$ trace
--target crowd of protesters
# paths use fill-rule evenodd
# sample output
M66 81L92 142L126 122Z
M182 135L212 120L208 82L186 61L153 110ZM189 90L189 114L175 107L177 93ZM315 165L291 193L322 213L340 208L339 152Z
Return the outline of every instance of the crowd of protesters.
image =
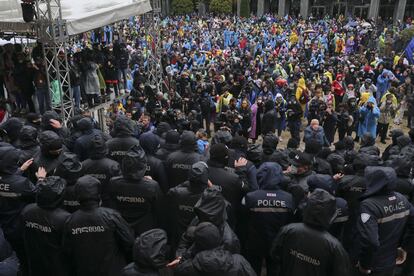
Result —
M356 19L309 19L264 17L254 18L185 16L159 19L160 37L153 37L144 32L140 20L134 19L88 33L74 39L71 45L70 73L76 113L65 126L56 112L52 111L53 97L48 91L41 44L30 51L19 46L7 45L3 48L0 75L8 96L0 109L0 275L235 275L378 275L414 275L414 186L413 182L414 140L414 85L410 82L414 75L414 68L401 53L403 48L400 32L411 25L410 20L396 26ZM101 131L87 108L97 104L109 94L125 95L114 102L108 112L110 133ZM158 91L148 82L149 54L159 53L163 75L162 90ZM286 147L279 147L283 135L288 141ZM383 151L375 143L379 142L388 145Z

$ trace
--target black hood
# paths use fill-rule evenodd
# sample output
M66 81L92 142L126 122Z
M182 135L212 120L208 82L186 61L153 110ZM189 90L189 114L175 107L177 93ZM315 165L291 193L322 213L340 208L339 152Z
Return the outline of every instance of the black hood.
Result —
M283 172L281 167L279 164L272 162L264 162L259 168L257 172L257 181L260 189L265 190L275 190L279 189L279 185L282 183L283 177Z
M345 164L345 160L344 157L339 154L335 153L331 153L327 158L327 161L331 166L333 174L335 174L339 172L342 172Z
M363 199L378 194L386 194L390 192L395 190L395 183L397 178L395 170L392 168L386 167L370 166L365 168L365 177L367 181L367 189L361 198Z
M24 148L23 149L35 146L39 144L38 139L38 130L32 126L26 125L22 127L19 136L19 144L20 148Z
M135 128L134 122L128 118L122 115L117 117L114 123L114 127L111 133L112 138L113 137L124 137L131 136L134 134Z
M147 155L154 155L158 149L160 145L160 141L158 136L151 132L146 132L141 135L139 139L141 147L142 147Z
M153 268L157 269L165 267L167 263L168 254L167 239L167 235L165 231L161 229L153 229L143 233L135 240L133 248L133 254L134 262L141 268Z
M1 125L0 124L0 129L2 129L7 136L10 142L13 143L17 141L18 140L21 129L23 127L23 123L19 118L13 117L9 119Z
M398 177L401 177L408 178L410 175L412 164L411 159L401 154L397 157L390 161L390 167L394 168L396 173Z
M60 121L60 117L59 116L55 111L51 110L50 111L46 111L42 116L41 126L43 130L54 130L52 126L50 124L50 120L52 119Z
M346 136L343 141L344 141L345 149L348 150L353 150L354 148L355 143L354 142L353 138L350 136Z
M322 146L318 141L314 140L310 140L305 143L305 148L304 152L310 154L314 156L319 154L321 152L322 148Z
M61 204L63 200L64 193L66 186L66 180L58 176L49 176L37 186L36 201L38 206L45 209L53 209L58 208Z
M221 130L217 131L212 140L212 144L214 145L215 144L222 143L226 145L229 145L233 138L230 132L225 130Z
M80 177L77 181L75 185L75 193L77 196L78 201L82 204L83 202L92 201L99 202L100 200L100 186L101 184L99 180L89 175L85 175L85 176Z
M233 258L231 252L220 249L214 249L212 250L206 250L201 252L197 254L193 260L193 264L196 270L200 272L200 275L217 276L225 276L230 275L230 271L233 267Z
M374 146L375 144L375 138L369 133L365 133L361 138L361 147L365 147Z
M217 186L213 186L205 189L200 199L194 207L195 214L196 214L200 222L210 222L214 224L219 227L227 220L226 205L227 205L224 198L221 193L221 188Z
M175 130L171 130L167 132L165 136L165 143L168 144L174 144L179 145L180 137L180 133Z
M202 222L196 226L194 233L194 242L197 253L204 250L208 250L213 249L221 245L222 239L222 235L219 230L215 225L210 222Z
M191 186L196 188L203 189L207 187L209 174L208 165L204 162L200 161L192 165L191 169L189 172L189 176L188 178Z
M382 160L378 156L372 155L365 153L359 153L355 155L353 161L353 167L355 171L356 172L360 172L364 171L367 166L378 166L382 164Z
M275 153L278 143L278 138L273 134L269 133L264 136L262 144L263 153L267 155L271 155L274 151Z
M41 118L40 114L36 113L28 113L26 116L26 124L39 127L41 124Z
M210 149L209 154L210 152L210 158L209 163L211 163L211 162L219 164L223 166L227 164L228 162L229 155L229 151L226 145L222 143L218 143L211 146Z
M49 151L54 151L62 149L63 145L63 140L59 135L52 131L48 130L49 131L44 131L41 133L39 138L40 142L40 147L43 154L49 155Z
M157 128L153 131L155 132L153 133L162 138L165 138L166 133L171 130L171 126L166 122L160 122L157 126Z
M309 191L312 192L316 189L322 189L330 193L331 194L333 194L335 190L335 183L332 176L325 174L312 174L314 175L310 175L307 179L307 183L309 187Z
M79 130L78 126L78 122L83 118L85 118L81 115L76 115L74 116L69 119L69 123L71 127L72 130Z
M77 122L77 129L83 133L90 133L93 128L94 128L94 124L91 118L87 117L85 117L81 119Z
M192 152L196 150L196 144L197 142L196 137L194 133L190 131L184 131L181 135L180 139L180 143L181 149L187 152Z
M262 151L262 146L258 144L250 144L247 151L246 155L248 160L252 162L256 165L258 165L261 163L262 155L263 149Z
M81 176L82 168L82 164L79 159L77 155L69 152L63 152L59 157L60 162L55 171L54 175L59 176L65 179L68 183L70 185L74 184L79 177Z
M126 155L122 158L121 170L124 177L128 179L140 180L145 175L147 168L147 161L145 153L141 146L135 145L130 148Z
M411 140L410 137L406 135L403 135L397 138L397 144L400 148L401 149L405 147L406 146L411 144Z
M399 129L393 129L392 131L391 129L390 135L392 139L392 143L393 145L397 145L397 138L404 135L404 134L403 130Z
M105 140L102 135L98 134L93 137L90 144L89 157L94 160L99 159L106 157L108 151L107 148Z
M237 135L233 137L231 144L231 148L237 150L242 151L240 152L246 153L247 151L248 146L248 142L246 138L242 136Z
M10 174L15 174L18 168L18 164L20 153L17 149L11 146L3 146L5 147L0 147L0 173L3 174L7 174L12 175Z
M328 229L330 225L336 217L336 201L335 197L328 192L324 190L320 189L315 189L308 198L306 206L303 212L303 223L316 227L324 229Z

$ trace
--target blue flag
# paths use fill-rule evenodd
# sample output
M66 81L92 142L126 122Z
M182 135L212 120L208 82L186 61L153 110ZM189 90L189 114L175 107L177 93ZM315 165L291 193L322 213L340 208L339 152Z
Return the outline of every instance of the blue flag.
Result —
M405 50L405 55L410 64L414 64L413 56L414 48L414 37L407 46Z

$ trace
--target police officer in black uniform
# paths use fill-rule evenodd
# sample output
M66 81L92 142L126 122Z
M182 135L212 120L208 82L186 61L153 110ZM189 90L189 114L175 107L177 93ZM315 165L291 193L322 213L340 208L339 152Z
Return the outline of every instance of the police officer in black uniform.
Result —
M161 218L160 211L160 200L162 195L161 190L157 182L145 176L147 168L147 163L144 150L139 146L133 146L124 157L121 167L122 176L112 178L109 184L108 191L111 201L112 207L119 211L125 220L128 222L135 232L135 236L138 236L144 232L154 228L158 225L157 218Z
M321 189L316 189L309 197L303 215L303 223L292 223L282 228L279 232L272 246L271 254L280 273L275 275L294 276L302 275L313 276L349 276L351 272L348 255L338 240L326 231L336 216L336 207L335 198L327 192Z
M25 207L22 213L22 218L24 226L24 239L29 275L62 276L68 275L68 269L66 259L63 253L62 242L64 223L71 214L60 208L62 202L66 184L65 180L57 176L52 176L45 178L39 175L38 188L36 195L36 202Z
M146 132L141 135L139 141L140 139L140 146L144 149L147 161L147 169L146 174L152 177L156 181L157 181L161 189L165 194L168 190L168 184L167 175L165 171L165 168L161 160L156 157L155 154L160 145L160 138L152 132Z
M293 198L291 194L282 190L279 186L283 180L283 171L279 164L271 162L266 162L261 165L257 173L260 190L248 193L245 198L245 206L248 210L249 214L247 252L249 262L258 275L261 275L262 265L263 259L266 258L267 271L268 275L275 275L276 272L272 261L269 255L270 246L280 228L290 222L292 218L294 210Z
M367 274L379 276L393 276L396 263L404 263L407 252L412 252L414 249L413 234L414 236L414 208L404 196L394 191L397 177L394 169L386 167L373 167L365 168L365 176L367 180L367 190L363 195L360 207L360 218L358 219L357 226L359 234L360 252L358 262L359 273L363 275Z
M188 174L193 164L199 161L204 161L203 156L196 152L196 138L193 132L189 131L184 131L180 138L180 150L174 152L169 155L165 164L170 188L174 187L188 179Z
M194 207L197 202L201 197L204 190L208 184L208 167L206 163L202 161L193 164L189 174L189 180L182 183L173 188L171 188L167 194L169 201L169 210L171 213L171 224L170 224L172 235L172 241L173 245L177 243L182 234L186 231L188 226L195 216Z
M17 164L19 160L19 151L12 146L6 147L0 147L0 226L3 230L6 238L16 252L18 257L24 261L24 251L22 239L22 227L20 219L20 213L26 205L34 201L35 187L29 179L21 175L22 171L26 170L33 160L30 160L24 163L20 169L18 168Z
M96 178L87 175L78 179L75 188L80 204L80 209L71 215L71 217L65 222L64 231L63 246L68 256L69 266L73 275L110 276L117 276L121 274L121 270L127 263L127 258L131 253L132 246L134 239L133 234L127 223L117 211L107 208L99 207L100 197L100 183Z
M108 157L116 161L121 164L123 157L130 148L135 145L139 145L139 140L133 136L136 134L136 126L133 121L124 116L118 116L114 123L114 127L111 133L112 139L110 139L106 142L108 149Z
M102 206L107 207L110 203L109 195L107 191L110 179L113 177L120 175L120 167L119 163L107 157L108 150L104 138L100 135L95 135L91 142L89 154L89 158L82 162L82 175L90 175L98 179L101 183L101 192Z

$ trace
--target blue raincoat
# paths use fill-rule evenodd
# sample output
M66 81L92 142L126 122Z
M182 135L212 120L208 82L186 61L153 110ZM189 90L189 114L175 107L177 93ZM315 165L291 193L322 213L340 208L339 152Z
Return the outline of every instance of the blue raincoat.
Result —
M358 136L361 137L365 134L369 132L374 139L376 138L377 126L377 121L380 115L380 111L378 107L377 106L375 98L372 96L368 99L367 103L371 102L375 105L374 106L372 110L369 110L366 105L362 106L360 109L360 113L358 129Z

